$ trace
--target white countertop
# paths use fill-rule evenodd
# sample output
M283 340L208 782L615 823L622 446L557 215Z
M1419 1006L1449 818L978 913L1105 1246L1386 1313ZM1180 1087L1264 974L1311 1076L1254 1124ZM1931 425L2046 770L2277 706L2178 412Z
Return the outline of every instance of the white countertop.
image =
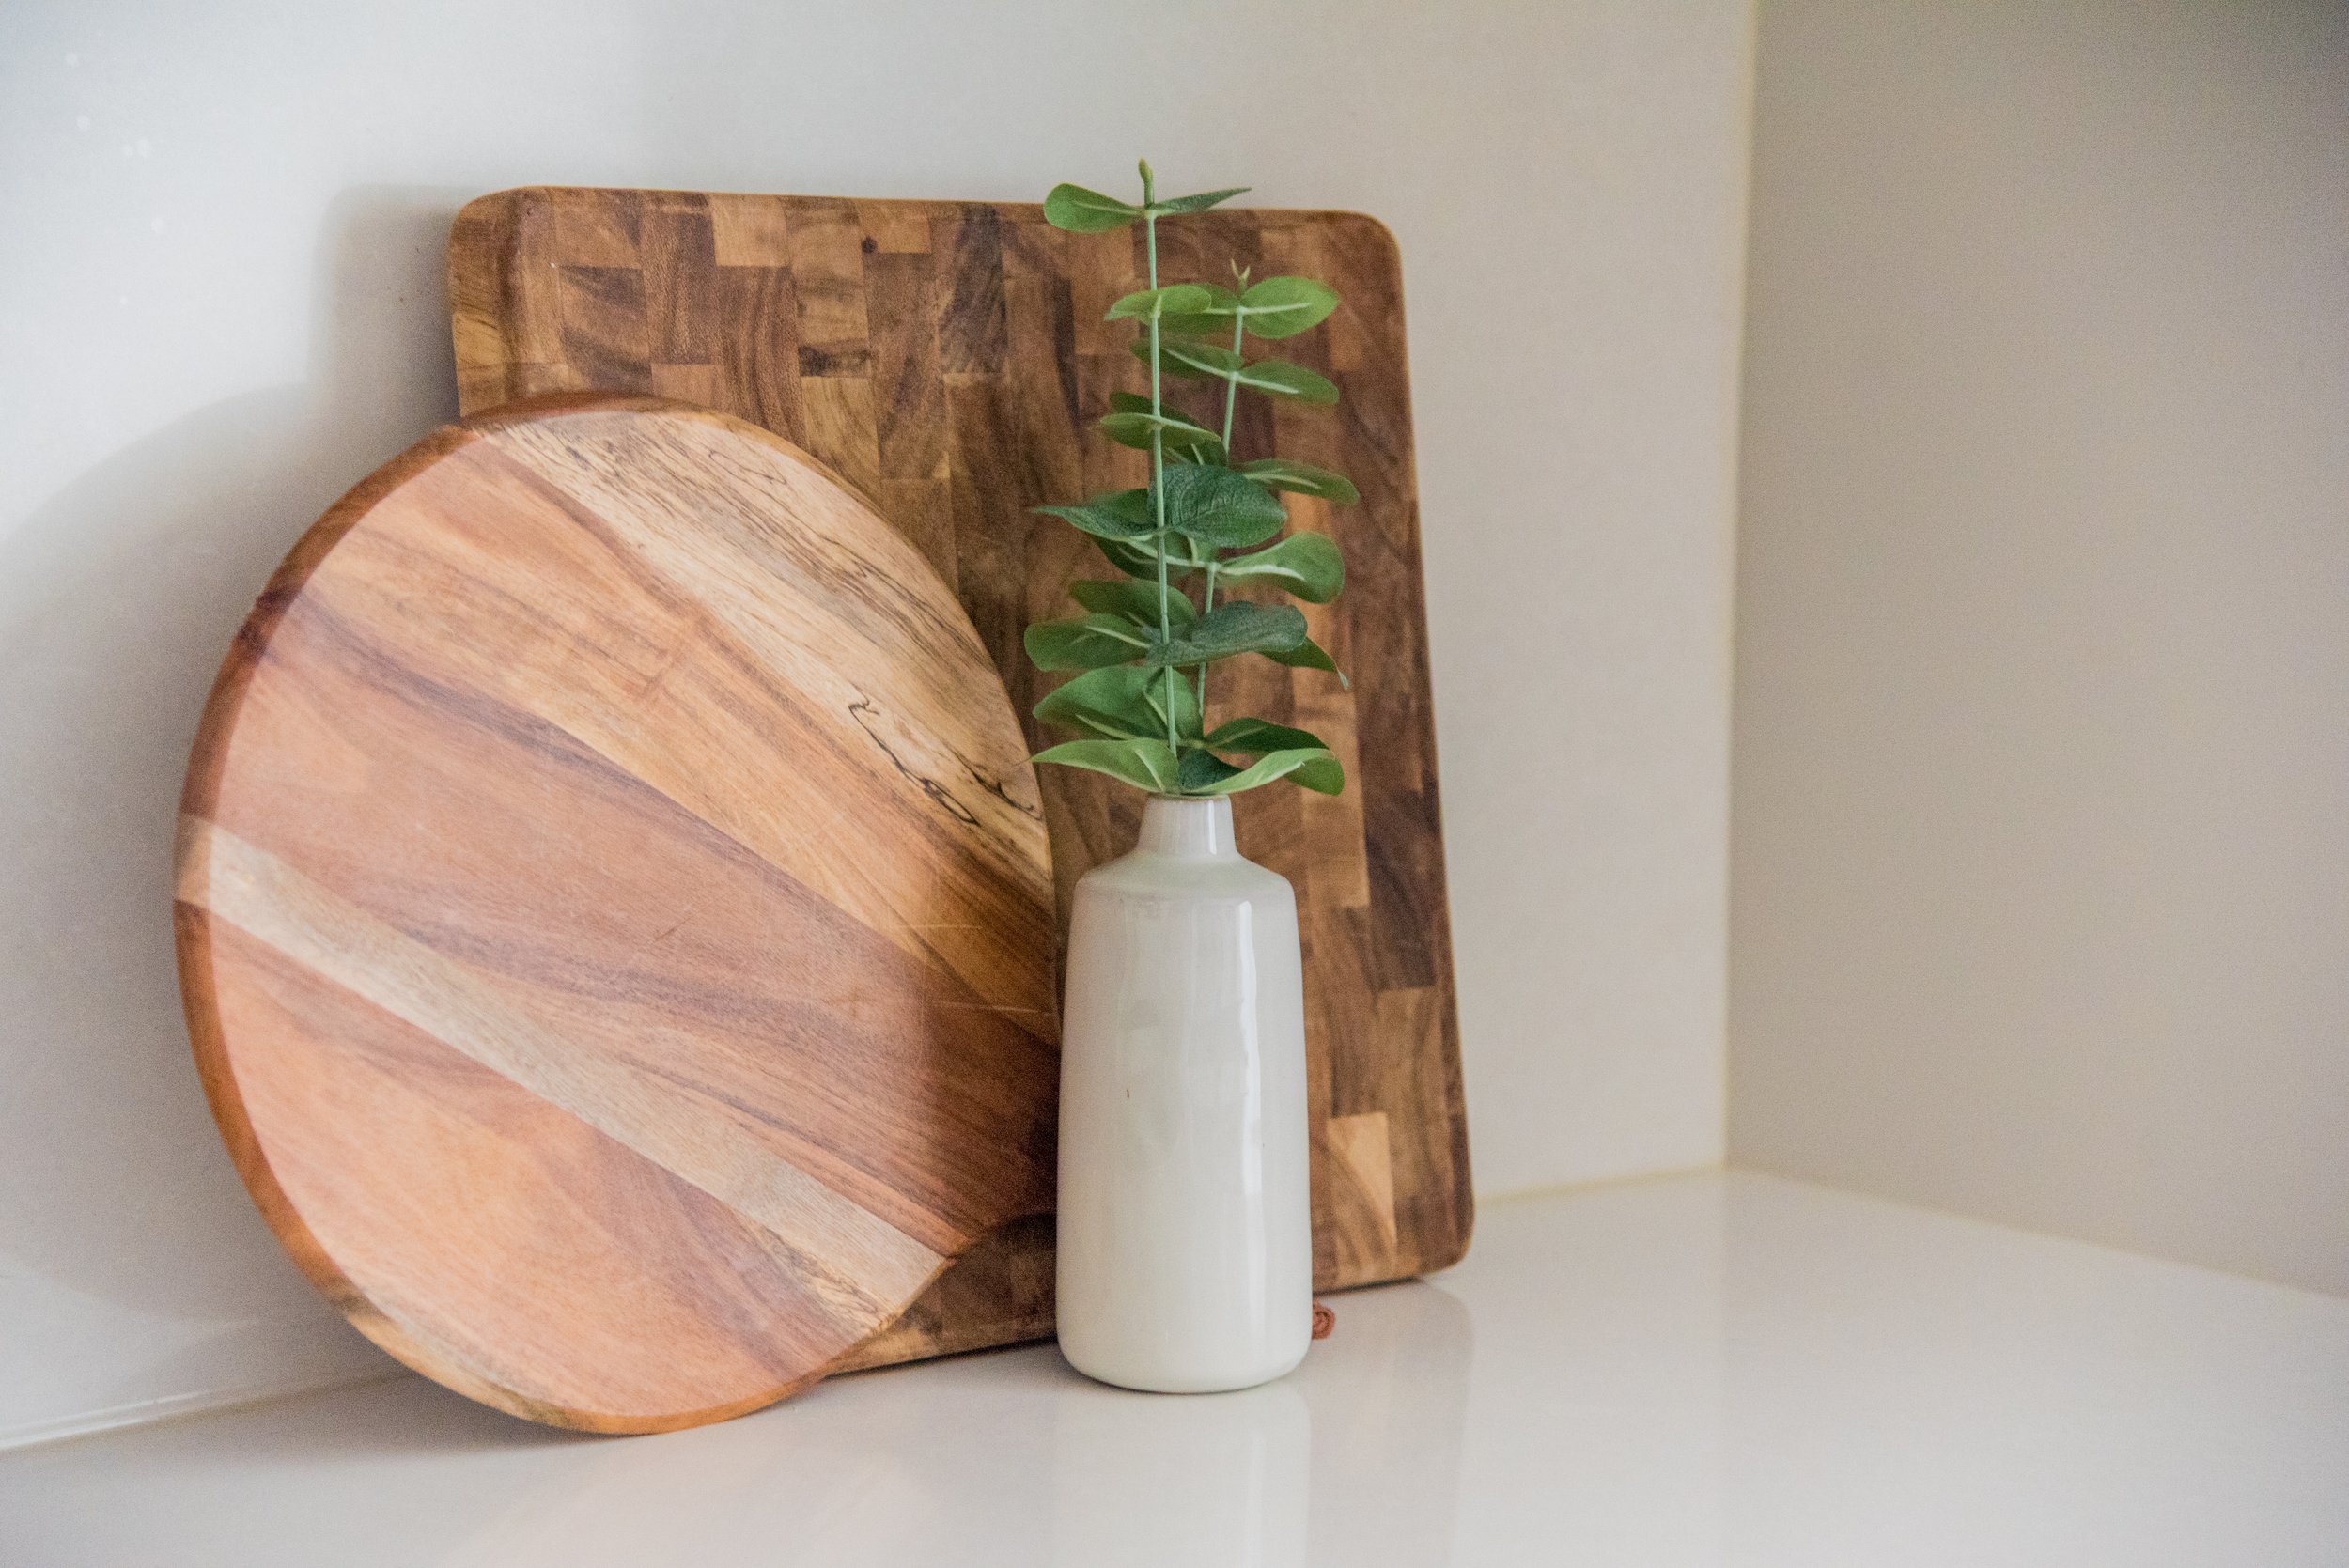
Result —
M596 1564L1085 1565L1740 1564L2258 1568L2349 1564L2349 1302L1755 1175L1677 1177L1486 1205L1470 1261L1439 1280L1332 1297L1338 1328L1289 1379L1239 1395L1140 1396L1085 1383L1046 1345L838 1379L759 1416L687 1433L635 1439L583 1439L517 1423L413 1377L0 1455L0 1560L11 1568Z

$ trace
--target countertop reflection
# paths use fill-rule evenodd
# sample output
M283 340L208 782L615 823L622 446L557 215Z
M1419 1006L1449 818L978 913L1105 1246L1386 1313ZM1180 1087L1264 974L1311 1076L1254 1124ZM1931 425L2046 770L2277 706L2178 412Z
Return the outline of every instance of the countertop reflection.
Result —
M582 1438L526 1427L413 1377L0 1456L0 1561L38 1568L90 1564L431 1564L468 1568L680 1563L1178 1565L1603 1563L2339 1563L2349 1560L2349 1303L1766 1178L1708 1174L1488 1206L1470 1262L1440 1279L1336 1296L1337 1329L1289 1379L1233 1395L1151 1397L1088 1384L1045 1345L840 1378L771 1411L721 1426L638 1440Z

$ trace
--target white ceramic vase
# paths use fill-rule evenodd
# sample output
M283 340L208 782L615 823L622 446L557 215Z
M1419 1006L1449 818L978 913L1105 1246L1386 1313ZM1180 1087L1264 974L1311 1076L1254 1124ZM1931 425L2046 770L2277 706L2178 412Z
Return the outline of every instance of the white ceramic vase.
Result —
M1075 893L1063 1031L1057 1251L1058 1334L1065 1356L1078 1370L1104 1382L1159 1392L1201 1392L1242 1389L1283 1375L1301 1360L1311 1335L1312 1253L1301 970L1294 893L1286 879L1240 857L1234 843L1230 800L1150 798L1136 849L1086 874Z

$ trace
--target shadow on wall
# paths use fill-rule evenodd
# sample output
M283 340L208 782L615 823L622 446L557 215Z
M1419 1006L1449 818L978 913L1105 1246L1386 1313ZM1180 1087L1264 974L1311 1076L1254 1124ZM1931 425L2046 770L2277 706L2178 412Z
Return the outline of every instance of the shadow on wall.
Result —
M265 1312L283 1321L308 1293L243 1195L206 1109L181 1022L171 934L171 853L179 789L200 708L229 640L281 555L337 495L422 433L455 414L454 376L440 271L449 220L470 192L350 189L329 206L317 272L311 380L219 402L125 448L52 498L0 543L0 784L17 807L0 825L0 862L20 883L0 911L0 996L20 1075L0 1105L0 1250L10 1265L151 1315L226 1324Z

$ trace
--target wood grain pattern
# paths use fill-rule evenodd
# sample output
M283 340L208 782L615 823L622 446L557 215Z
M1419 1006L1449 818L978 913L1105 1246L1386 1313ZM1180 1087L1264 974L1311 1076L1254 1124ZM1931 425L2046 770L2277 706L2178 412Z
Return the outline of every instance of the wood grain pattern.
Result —
M1027 621L1069 613L1064 583L1104 569L1088 544L1029 507L1142 482L1143 459L1090 431L1112 391L1144 386L1125 326L1099 319L1117 295L1142 286L1141 237L1063 235L1034 206L528 188L480 198L459 216L450 244L449 288L461 401L468 413L557 389L658 390L701 399L802 444L863 490L958 595L1023 715L1046 688L1019 647ZM1355 678L1351 694L1323 675L1245 660L1219 668L1222 703L1317 731L1337 748L1352 784L1338 799L1268 788L1236 802L1243 846L1296 884L1306 952L1317 1285L1324 1290L1441 1268L1466 1250L1471 1213L1430 707L1398 256L1384 228L1359 214L1222 209L1162 230L1166 277L1221 277L1228 261L1328 278L1346 303L1323 328L1282 345L1283 355L1331 376L1345 395L1336 411L1243 403L1235 443L1244 457L1269 449L1347 472L1363 491L1358 508L1289 498L1295 525L1331 533L1347 555L1349 587L1335 605L1306 608L1312 630ZM1033 1221L994 1234L948 1273L903 1321L842 1363L860 1366L1041 1336L1050 1331L1049 1228ZM1137 798L1094 775L1047 768L1041 784L1061 907L1085 869L1131 846ZM1055 739L1027 722L1033 745Z
M739 1413L783 1396L904 1316L955 1256L1050 1210L1056 1070L1051 885L1040 798L1007 697L966 616L905 539L819 465L766 431L711 412L645 399L569 398L445 428L356 489L295 547L237 641L205 715L183 801L177 910L190 1028L213 1107L253 1195L306 1273L380 1344L449 1386L524 1417L599 1431L656 1431ZM691 349L709 330L672 312L662 340Z

